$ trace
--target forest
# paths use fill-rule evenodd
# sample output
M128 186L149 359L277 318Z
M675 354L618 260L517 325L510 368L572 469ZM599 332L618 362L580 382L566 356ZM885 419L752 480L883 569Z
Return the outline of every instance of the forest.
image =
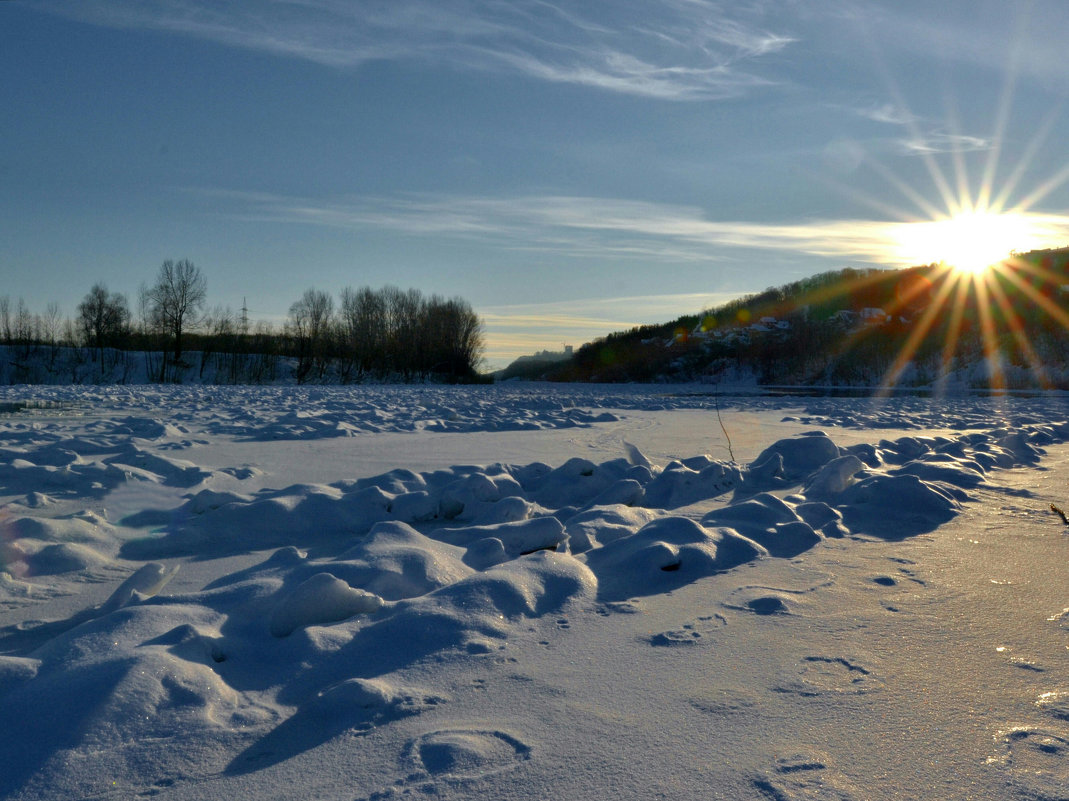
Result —
M95 283L80 302L75 317L63 317L57 304L50 303L44 313L32 313L22 299L13 304L8 296L0 295L0 343L7 358L0 363L0 379L5 383L130 383L144 380L173 384L191 380L208 383L350 383L368 380L467 382L478 381L484 343L482 322L467 301L388 286L380 289L345 287L337 299L323 290L308 289L292 305L281 327L264 322L250 323L245 309L237 313L226 307L207 308L207 279L203 272L189 260L164 261L153 285L141 287L134 311L124 293L110 292L104 283Z

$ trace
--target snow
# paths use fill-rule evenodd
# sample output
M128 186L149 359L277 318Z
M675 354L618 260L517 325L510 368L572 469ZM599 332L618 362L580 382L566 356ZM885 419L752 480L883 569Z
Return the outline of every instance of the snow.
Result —
M821 398L711 395L707 387L511 385L471 388L13 387L1 391L0 451L0 795L12 799L129 798L572 798L1065 798L1069 780L1069 536L1049 504L1069 504L1069 403L1064 396Z

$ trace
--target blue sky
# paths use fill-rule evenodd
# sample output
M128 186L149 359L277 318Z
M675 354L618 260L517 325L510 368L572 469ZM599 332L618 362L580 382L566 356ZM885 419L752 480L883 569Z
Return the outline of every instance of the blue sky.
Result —
M1029 247L1069 244L1069 149L1065 141L1069 17L1062 2L797 0L741 2L670 0L625 2L256 0L9 0L0 4L0 292L42 311L54 301L69 315L95 281L133 297L167 259L191 258L208 277L210 303L238 309L245 298L253 318L280 321L304 289L393 285L467 299L486 319L490 362L582 341L634 324L665 321L733 297L843 266L898 265L941 259L903 247L902 229L982 200L1028 215Z

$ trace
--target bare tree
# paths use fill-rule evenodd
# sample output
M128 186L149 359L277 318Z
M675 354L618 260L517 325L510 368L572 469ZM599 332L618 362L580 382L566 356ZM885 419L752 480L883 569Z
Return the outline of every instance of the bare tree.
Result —
M409 379L417 366L420 338L420 328L425 305L421 291L416 289L402 290L395 286L386 286L380 291L385 313L385 334L388 370Z
M363 287L358 290L347 287L342 291L341 300L342 333L345 348L349 353L356 370L356 377L360 378L363 374L384 368L386 323L386 313L384 300L381 294L368 287Z
M158 274L156 284L148 290L147 295L153 321L171 337L175 363L179 362L182 355L182 339L184 331L196 327L199 322L199 313L206 300L206 278L190 260L165 260Z
M120 293L109 293L104 283L96 283L78 306L80 326L86 345L96 349L103 368L104 352L105 347L120 347L124 346L129 327L130 315L126 297Z
M17 303L14 320L14 338L15 342L25 347L32 343L34 333L33 316L30 311L23 298L20 297Z
M290 308L288 327L297 347L298 359L298 380L304 382L314 367L321 378L325 372L333 324L334 313L333 298L326 292L309 288Z
M469 380L475 377L481 362L484 343L483 322L468 303L459 297L447 300L434 296L427 303L424 330L428 332L429 344L425 363L430 372L448 375L454 380Z
M200 376L203 380L207 366L217 354L221 357L225 353L229 353L229 360L232 366L238 357L235 351L236 326L234 314L229 307L218 306L204 315L203 323L205 332L201 339L201 353ZM216 368L220 366L221 358L216 358Z
M339 329L342 351L355 367L357 377L368 371L384 377L425 379L431 373L455 380L473 380L481 363L484 344L483 323L467 302L460 298L446 299L436 295L425 297L418 289L404 291L392 285L377 291L365 287L358 290L347 288L342 292Z
M0 297L0 338L1 336L4 344L11 344L13 339L11 322L10 299L6 294Z
M248 379L255 383L271 382L277 379L279 370L280 351L279 353L280 337L273 327L268 322L260 321L256 325L248 344L249 359L247 369Z
M48 302L46 313L41 317L44 338L49 347L48 369L50 373L54 371L55 363L59 350L59 341L61 333L62 319L59 305L55 302Z
M155 324L152 312L152 301L149 295L150 289L146 283L142 282L139 286L136 301L136 311L137 315L135 325L137 333L143 337L147 337L152 331Z

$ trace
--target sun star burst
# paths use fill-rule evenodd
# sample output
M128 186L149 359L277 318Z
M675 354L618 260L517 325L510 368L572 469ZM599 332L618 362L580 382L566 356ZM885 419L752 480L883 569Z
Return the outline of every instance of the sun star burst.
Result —
M970 209L940 219L902 224L896 230L900 257L913 263L937 261L967 273L980 273L1009 256L1012 251L1027 251L1038 247L1041 240L1036 224L1027 214Z

